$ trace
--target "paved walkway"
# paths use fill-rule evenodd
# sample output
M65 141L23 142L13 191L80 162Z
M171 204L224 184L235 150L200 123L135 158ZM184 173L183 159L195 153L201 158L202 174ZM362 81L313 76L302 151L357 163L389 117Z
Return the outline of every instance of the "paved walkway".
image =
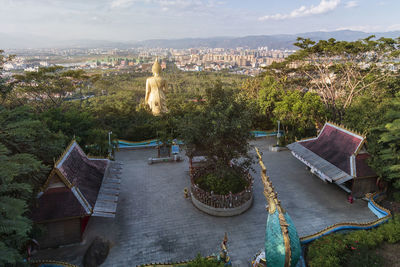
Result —
M194 258L199 251L202 255L209 255L219 251L219 245L223 238L224 232L228 232L228 248L235 266L248 266L253 255L263 248L266 218L265 201L262 191L259 166L255 164L254 203L250 210L239 216L227 218L221 218L209 216L194 208L189 199L183 198L183 188L189 187L188 160L178 163L163 163L148 165L146 159L157 154L155 150L130 150L118 152L116 159L123 163L121 194L115 219L92 217L84 235L84 243L55 250L48 250L40 253L48 258L65 260L77 264L81 264L83 254L90 241L97 235L104 236L114 243L107 260L102 266L133 266L153 262L179 261ZM357 200L351 205L346 200L347 194L333 184L327 184L309 173L303 164L292 156L289 151L269 152L268 145L271 139L264 139L252 142L264 153L263 159L270 177L276 189L284 207L288 211L295 223L300 236L311 234L335 223L352 221L364 222L376 219L363 200Z

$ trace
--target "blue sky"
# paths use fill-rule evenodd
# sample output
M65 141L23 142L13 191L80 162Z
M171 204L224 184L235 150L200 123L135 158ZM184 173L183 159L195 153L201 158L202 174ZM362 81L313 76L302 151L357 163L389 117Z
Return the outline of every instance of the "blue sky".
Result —
M366 32L400 30L400 0L261 0L125 0L0 0L0 32L16 34L29 34L50 37L55 40L80 39L94 39L120 41L132 41L157 38L232 36L261 35L288 33L298 33L314 31L329 31L343 29L361 30Z

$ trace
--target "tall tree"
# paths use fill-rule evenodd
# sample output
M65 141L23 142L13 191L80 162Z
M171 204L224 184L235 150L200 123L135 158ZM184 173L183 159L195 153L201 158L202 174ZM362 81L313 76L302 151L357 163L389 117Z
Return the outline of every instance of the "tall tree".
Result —
M0 141L8 150L12 155L17 154L31 154L37 159L41 161L49 167L45 167L39 172L31 176L25 178L27 183L33 186L40 186L45 178L48 172L50 166L54 165L52 160L60 155L64 147L67 140L62 133L54 133L49 130L44 122L37 119L31 109L27 107L19 107L11 110L0 107Z
M51 66L53 67L41 68L36 72L26 72L23 74L14 76L16 80L14 88L9 98L8 98L12 105L18 105L29 104L39 111L44 111L48 109L60 107L61 105L67 98L72 96L83 84L88 78L82 70L74 71L70 70L65 72L61 66Z
M396 98L391 101L391 106L385 114L384 121L381 126L374 129L372 131L368 149L373 155L371 163L374 168L380 176L385 178L392 183L395 188L400 189L400 93L398 93Z
M0 102L1 104L4 100L7 94L11 91L12 87L12 83L11 83L9 78L5 77L3 77L3 67L5 63L13 59L14 56L6 56L4 55L4 51L0 49Z
M320 95L324 103L331 111L334 117L339 120L342 118L345 109L349 107L353 102L354 98L361 94L367 89L373 87L379 89L378 85L399 74L398 72L393 70L394 65L399 64L395 60L398 56L400 51L399 46L400 39L381 38L375 41L373 35L368 38L352 42L342 41L336 41L335 39L323 40L316 42L309 39L299 38L295 45L300 48L297 52L290 56L283 63L277 64L272 64L269 69L269 73L280 78L276 80L285 80L286 88L290 85L301 89L314 91Z
M275 102L275 106L273 113L275 120L280 120L285 130L285 139L289 141L315 135L316 126L322 124L326 119L327 113L319 95L310 92L304 93L297 90L289 90L285 92L283 91L280 101Z
M217 171L222 173L227 170L232 160L243 162L243 167L250 162L250 158L248 154L249 146L248 142L251 137L251 112L247 109L247 105L244 99L238 98L236 94L230 90L224 90L221 83L217 83L212 87L207 89L206 96L206 101L199 104L201 108L187 114L183 120L180 130L181 135L187 147L187 154L192 155L199 151L203 153L211 165L216 167Z
M29 183L28 177L40 171L43 167L41 163L32 155L24 153L11 155L9 150L0 142L0 266L16 266L17 263L22 263L24 256L24 249L30 233L32 225L31 221L26 216L28 206L27 202L30 198L33 187Z

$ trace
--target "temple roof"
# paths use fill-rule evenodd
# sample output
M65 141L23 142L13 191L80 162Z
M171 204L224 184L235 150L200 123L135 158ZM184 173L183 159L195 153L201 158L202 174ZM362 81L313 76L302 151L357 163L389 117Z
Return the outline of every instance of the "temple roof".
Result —
M318 175L321 179L340 184L345 182L355 177L377 176L368 165L366 161L369 156L367 153L359 153L365 144L365 137L359 134L332 123L325 123L324 127L317 137L296 142L289 145L288 146L294 156L310 167L312 172Z
M58 164L56 167L70 183L77 187L92 207L95 205L98 193L101 186L104 174L107 167L108 161L107 159L89 159L75 141L65 156Z
M109 168L110 162L108 159L99 159L89 158L83 151L75 141L72 141L55 165L42 189L38 196L37 204L32 211L32 219L37 222L63 219L67 218L87 216L96 213L97 217L105 215L103 211L95 208L103 205L103 201L107 201L114 208L107 210L105 218L115 214L116 204L118 198L115 192L119 191L119 180L114 177L106 177L106 174L110 174ZM103 184L110 185L110 180L115 181L115 189L110 196L99 194L105 192L110 193L110 188L104 188Z

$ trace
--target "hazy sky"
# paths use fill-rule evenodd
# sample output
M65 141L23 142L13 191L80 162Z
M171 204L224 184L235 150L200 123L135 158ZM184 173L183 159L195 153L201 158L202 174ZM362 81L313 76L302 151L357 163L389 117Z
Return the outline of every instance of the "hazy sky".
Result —
M64 0L0 0L0 32L18 34L29 34L50 37L56 40L71 39L94 39L124 41L131 41L158 38L264 35L284 33L297 33L322 30L327 31L342 29L362 30L367 32L400 30L400 0L359 0L355 1L343 0Z

